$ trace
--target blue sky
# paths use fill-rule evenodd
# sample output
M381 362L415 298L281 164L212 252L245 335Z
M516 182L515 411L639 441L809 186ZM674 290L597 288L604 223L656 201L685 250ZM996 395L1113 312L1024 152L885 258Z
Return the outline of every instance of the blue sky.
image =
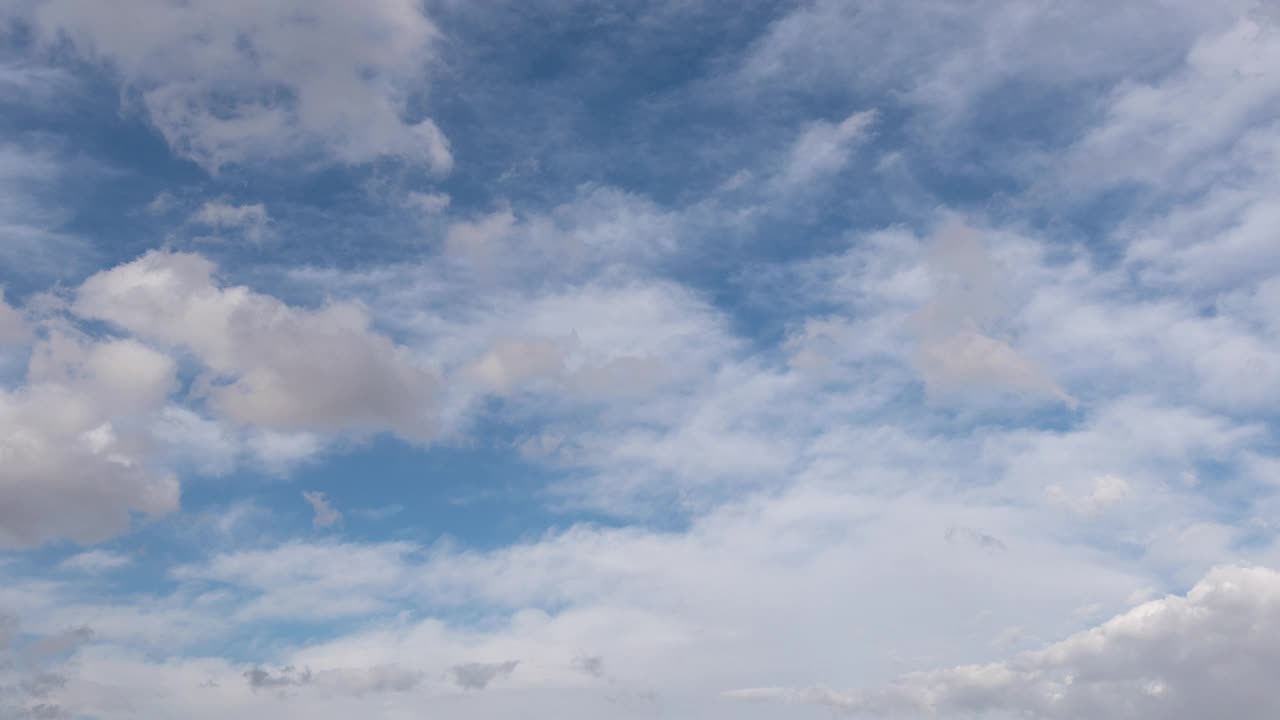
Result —
M1280 16L1268 2L931 0L701 2L203 1L0 0L0 714L4 718L601 718L1004 718L1271 719L1280 703L1268 675L1280 659L1277 402L1280 398Z

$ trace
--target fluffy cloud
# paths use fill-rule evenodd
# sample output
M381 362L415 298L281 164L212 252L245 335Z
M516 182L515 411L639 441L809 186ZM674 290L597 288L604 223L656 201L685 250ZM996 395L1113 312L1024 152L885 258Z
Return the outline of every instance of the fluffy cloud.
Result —
M179 489L175 476L149 465L146 435L139 425L163 403L175 382L175 363L167 356L132 340L93 341L55 331L33 349L26 384L0 391L0 492L4 499L0 512L0 545L32 545L59 538L92 543L128 529L131 513L164 514L177 508Z
M76 294L73 310L82 317L104 320L135 335L190 351L208 370L200 389L214 409L231 420L277 430L393 431L412 439L427 439L433 432L432 396L437 381L431 371L419 365L408 351L371 329L365 310L354 304L331 304L315 310L292 308L275 298L240 287L221 287L216 281L213 264L196 255L152 252L133 262L96 274L85 281Z
M175 151L214 171L224 165L314 152L343 163L360 163L388 156L426 165L438 173L449 172L453 162L447 139L431 119L411 112L411 101L433 55L438 31L411 0L378 0L356 8L342 1L304 2L265 5L252 2L205 2L176 4L160 0L139 0L108 10L90 1L58 0L54 2L17 2L13 17L30 25L41 44L51 48L65 41L83 58L105 65L120 81ZM121 12L138 21L120 24Z
M852 693L766 688L734 691L729 694L742 699L781 699L824 705L838 711L882 717L910 717L976 714L994 717L1167 719L1190 720L1225 713L1244 720L1270 718L1279 701L1268 671L1280 658L1280 573L1264 568L1225 567L1211 572L1183 597L1174 596L1146 603L1095 628L1044 648L1003 662L908 675L886 689Z

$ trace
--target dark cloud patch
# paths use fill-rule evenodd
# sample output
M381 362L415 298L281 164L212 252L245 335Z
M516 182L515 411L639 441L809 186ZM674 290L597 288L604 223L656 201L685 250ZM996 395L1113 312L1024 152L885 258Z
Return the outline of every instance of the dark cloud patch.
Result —
M467 690L484 690L490 683L499 678L504 678L512 674L519 662L517 659L499 663L467 663L454 666L449 671L455 683L461 688Z
M572 662L573 667L579 671L594 678L603 678L605 673L604 660L602 656L580 656L575 658Z
M947 529L943 537L949 542L970 544L987 550L998 551L1007 551L1007 545L1000 539L984 532L971 528L954 526Z
M253 690L265 689L271 689L306 685L312 682L312 674L309 668L299 671L292 665L281 668L278 673L274 674L264 668L254 668L242 673Z

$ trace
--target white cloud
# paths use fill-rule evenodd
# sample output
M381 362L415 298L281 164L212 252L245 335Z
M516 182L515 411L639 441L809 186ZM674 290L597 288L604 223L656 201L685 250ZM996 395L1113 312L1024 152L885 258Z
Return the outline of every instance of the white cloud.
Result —
M451 198L448 194L436 193L410 192L405 195L403 204L426 215L438 215L447 209L451 203Z
M448 258L508 283L528 285L536 280L548 284L597 276L607 268L625 267L629 275L658 259L666 257L678 248L680 226L678 215L644 197L608 187L586 185L579 188L575 197L546 211L518 216L512 209L502 209L470 220L451 223L446 233L444 250Z
M241 453L241 441L232 430L221 423L203 417L190 409L174 405L168 405L159 414L152 426L151 432L171 453L174 464L183 467L191 467L201 474L216 476L226 474L234 468Z
M1002 662L907 675L885 689L847 693L820 689L757 688L728 693L740 699L786 700L824 705L838 711L882 717L911 717L960 714L1006 717L1069 718L1190 720L1226 714L1244 720L1271 718L1279 700L1269 671L1280 658L1280 573L1264 568L1225 567L1211 572L1183 597L1174 596L1148 602L1097 627L1036 651Z
M89 574L100 574L127 567L133 563L133 557L122 553L100 549L96 549L79 553L68 558L59 563L59 569Z
M869 127L874 123L877 114L873 111L865 111L852 114L838 123L819 121L808 126L796 140L790 149L779 179L784 186L795 187L836 173L844 168L854 147L865 139Z
M753 44L734 73L733 84L743 92L812 93L825 98L885 93L920 109L947 128L955 128L995 89L1019 83L1052 87L1059 92L1107 86L1131 75L1162 69L1202 32L1228 25L1251 3L1229 0L1211 5L1144 0L1119 7L1092 0L1067 6L1026 4L1011 0L982 0L962 9L920 0L878 0L852 5L836 0L822 0L801 5L778 17ZM935 134L939 125L925 122L923 140L933 147L953 138Z
M432 436L435 375L417 363L407 350L371 329L365 311L355 304L331 304L315 310L298 309L244 287L221 287L215 278L213 264L196 255L151 252L139 259L92 276L78 289L73 308L82 317L104 320L137 335L188 350L209 370L200 390L219 414L232 420L281 431L323 430L364 432L393 431L413 440Z
M311 506L314 515L312 523L315 528L319 529L328 528L341 523L343 518L343 514L334 508L324 493L316 491L304 491L302 495L305 501Z
M1073 407L1077 402L1059 386L1045 370L1004 341L989 335L1004 315L1002 270L992 259L973 229L951 224L940 230L928 263L935 288L933 298L912 318L920 339L916 360L930 387L945 390L977 386L992 389L1006 389L1059 400Z
M1114 475L1103 475L1094 479L1088 493L1079 497L1074 497L1058 484L1050 485L1046 490L1046 494L1051 501L1065 506L1080 514L1093 515L1104 511L1128 498L1131 493L1130 485L1125 479Z
M214 171L224 165L314 153L345 163L359 163L389 156L420 163L441 174L450 171L453 162L447 139L430 118L411 114L410 102L427 75L439 32L412 0L376 0L356 7L341 1L271 3L205 1L178 5L160 0L138 0L110 9L82 0L58 1L19 5L15 15L33 28L38 41L49 49L64 40L84 58L104 65L116 75L175 151ZM136 21L119 23L122 14Z
M131 513L164 514L177 508L179 489L175 476L151 467L146 461L147 439L136 424L158 410L175 383L175 364L169 357L131 340L90 341L55 331L34 347L26 383L13 388L0 388L0 490L0 546L29 546L60 538L86 543L101 540L128 529Z
M263 203L236 205L221 201L208 201L192 214L189 221L209 228L216 232L221 231L235 231L250 242L259 243L271 235L271 219Z

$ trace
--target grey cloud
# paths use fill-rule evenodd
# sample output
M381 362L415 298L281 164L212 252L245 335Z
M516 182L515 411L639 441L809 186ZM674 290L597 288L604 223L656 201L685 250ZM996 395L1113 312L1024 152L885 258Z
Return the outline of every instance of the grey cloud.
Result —
M386 693L402 693L411 691L419 687L425 678L424 673L392 665L385 665L359 669L349 668L322 671L315 675L315 683L355 695Z
M306 685L312 683L312 673L308 668L300 672L293 666L284 666L278 673L274 674L260 667L251 669L242 674L252 689L270 689Z
M68 679L62 674L54 672L43 672L23 681L21 688L32 697L41 698L48 697L50 693L65 686Z
M166 355L130 339L91 340L73 332L53 328L31 351L25 384L0 390L0 486L4 489L0 510L0 546L32 546L61 537L85 544L104 540L129 528L132 513L164 514L178 507L179 486L176 477L146 462L147 436L138 426L159 410L175 383L176 363Z
M429 438L434 433L433 399L437 381L433 372L419 364L409 351L373 329L362 306L337 303L313 310L290 307L276 298L241 287L226 287L217 282L214 265L199 255L151 251L137 260L93 275L80 287L73 308L82 317L107 321L134 334L185 349L201 360L209 371L198 386L218 413L238 422L286 432L314 430L363 432L392 431L414 441Z
M69 629L58 634L38 639L27 647L27 652L30 657L40 660L56 657L72 651L93 639L95 633L89 626L82 626Z
M1004 551L1008 549L1006 544L998 538L984 532L970 528L953 526L948 528L943 535L948 542L965 542L989 550Z
M988 252L975 230L959 224L951 224L940 229L931 253L929 264L934 287L933 297L912 319L918 342L915 362L931 390L964 391L973 388L988 390L1007 390L1031 396L1053 398L1074 407L1076 400L1064 391L1038 363L1022 354L1008 342L995 337L998 322L1004 313L1002 270Z
M507 677L514 671L518 664L518 659L497 663L467 663L454 666L449 671L458 687L468 690L484 690L490 683L499 678Z
M595 678L602 678L605 672L604 665L604 659L600 656L581 656L574 658L572 663L573 667L583 673Z
M0 718L13 718L25 720L58 720L72 716L63 706L60 697L70 680L67 662L68 656L94 638L94 632L87 626L76 627L55 634L33 637L20 635L20 625L17 618L10 616L0 616Z

